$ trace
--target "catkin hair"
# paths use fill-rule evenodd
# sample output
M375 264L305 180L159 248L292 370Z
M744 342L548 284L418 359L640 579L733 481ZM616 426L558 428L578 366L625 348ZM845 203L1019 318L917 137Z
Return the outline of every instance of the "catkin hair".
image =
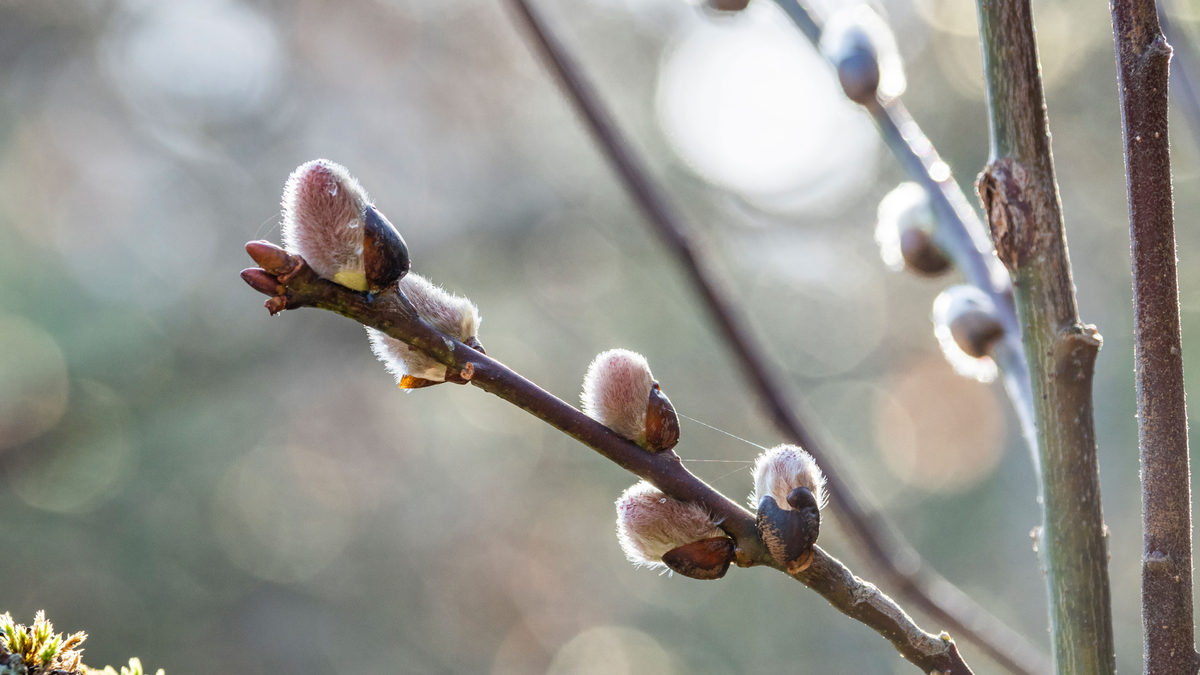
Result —
M703 507L669 497L649 483L642 481L627 489L616 502L618 538L628 560L634 564L654 567L663 566L662 556L673 549L703 539L724 536L717 523Z
M584 378L581 400L584 413L611 429L619 435L639 443L644 443L646 436L646 412L654 380L646 359L640 354L624 349L612 349L599 354L591 363Z
M452 294L415 273L410 273L399 281L401 291L406 295L421 317L439 331L460 341L465 341L476 336L481 319L476 305L466 298ZM367 328L372 350L387 369L398 381L406 375L436 382L444 381L446 366L406 344L372 328Z
M325 159L317 159L301 165L289 177L285 185L282 203L282 237L285 249L302 256L321 277L341 282L348 278L362 278L363 287L355 290L365 290L362 216L369 201L367 193L351 175L345 167Z
M789 504L787 498L791 491L799 487L806 487L811 491L819 507L825 508L827 496L824 490L825 478L814 458L798 446L785 444L777 446L760 455L754 466L754 490L750 497L751 506L756 508L764 495L771 495L782 509L787 510L792 508Z

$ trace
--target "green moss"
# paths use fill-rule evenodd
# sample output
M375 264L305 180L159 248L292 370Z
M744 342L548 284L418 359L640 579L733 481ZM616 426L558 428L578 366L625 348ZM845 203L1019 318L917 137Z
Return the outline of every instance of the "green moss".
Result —
M145 675L139 658L131 658L128 667L121 667L119 672L110 665L102 670L89 668L81 662L82 644L87 638L86 633L80 632L65 637L60 633L55 633L52 623L46 620L43 611L38 611L31 626L17 624L8 612L0 616L0 675L47 675L51 673L78 675ZM155 675L165 675L165 670L159 669Z

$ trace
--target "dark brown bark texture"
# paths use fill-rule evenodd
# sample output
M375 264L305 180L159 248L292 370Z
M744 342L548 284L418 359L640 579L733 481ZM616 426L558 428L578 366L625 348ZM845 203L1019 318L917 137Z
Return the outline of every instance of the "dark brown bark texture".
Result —
M1113 0L1111 6L1117 59L1125 149L1134 289L1135 363L1142 484L1143 528L1142 586L1144 642L1144 672L1148 675L1194 675L1200 665L1194 646L1190 476L1174 228L1168 128L1168 90L1171 49L1161 31L1154 0Z

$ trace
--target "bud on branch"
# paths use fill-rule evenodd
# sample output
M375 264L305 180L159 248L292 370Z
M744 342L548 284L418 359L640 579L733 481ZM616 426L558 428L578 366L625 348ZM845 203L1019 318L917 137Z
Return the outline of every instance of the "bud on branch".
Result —
M927 191L917 183L906 182L900 184L881 200L878 209L878 218L875 235L882 259L889 268L896 271L905 270L924 276L938 276L950 268L950 260L934 241L935 217Z
M967 675L971 673L951 639L922 631L896 603L812 543L816 539L823 480L815 465L779 470L783 483L797 483L784 498L780 511L805 516L800 533L809 538L800 555L789 558L796 548L784 531L779 537L785 545L777 559L768 548L761 533L771 529L757 522L753 515L691 474L669 448L678 440L678 423L668 399L658 390L644 358L622 350L619 369L593 363L583 397L595 418L587 416L457 337L476 327L479 319L473 304L460 298L442 318L456 319L436 328L437 313L415 307L420 298L434 298L444 310L447 294L414 292L410 300L402 282L372 293L356 291L320 275L299 255L293 255L265 242L251 242L246 248L262 269L243 271L243 276L254 289L270 296L266 304L273 313L301 307L315 307L339 313L380 332L445 367L448 381L450 373L527 411L603 455L649 483L626 493L639 505L654 509L671 505L667 518L624 518L632 559L647 564L659 564L694 578L718 579L735 560L739 566L765 565L784 570L801 568L792 577L819 593L838 610L878 632L924 672L939 671ZM598 405L601 400L618 402L611 417ZM636 384L622 394L616 382ZM645 503L645 496L659 493L654 505ZM646 522L653 523L649 531L638 526ZM615 381L606 374L623 373ZM632 442L644 434L643 445Z
M451 294L413 272L400 281L399 288L412 304L419 316L439 331L474 348L482 353L484 350L477 337L478 326L481 321L476 305L466 298ZM408 390L429 386L446 381L466 383L458 373L410 346L375 329L367 328L372 349L377 357L396 378L401 388Z
M585 413L620 435L633 441L653 452L669 450L677 444L679 437L678 418L673 406L654 379L646 360L642 355L623 349L614 349L599 354L590 365L584 379L581 401Z
M685 576L704 580L717 579L724 576L735 556L735 545L724 533L709 513L701 506L669 497L649 483L642 481L627 489L616 503L618 539L628 559L639 566L666 567Z
M984 382L991 382L997 374L996 364L989 356L993 347L1004 335L1004 327L998 310L989 296L975 286L958 285L945 289L935 300L932 313L936 336L946 359L960 375Z
M759 456L754 468L755 487L749 501L758 508L757 525L764 542L774 558L784 564L789 574L796 574L808 568L812 561L814 545L819 534L820 510L825 504L824 477L812 456L796 445L780 445Z
M907 84L894 35L886 22L869 6L860 4L845 8L835 13L823 28L819 44L820 50L835 67L841 85L847 97L863 106L872 105L878 98L888 101L902 94Z
M344 167L323 158L300 165L286 181L283 199L283 241L287 251L301 255L320 276L357 291L379 291L406 275L410 266L407 246L398 231L371 203L366 192Z

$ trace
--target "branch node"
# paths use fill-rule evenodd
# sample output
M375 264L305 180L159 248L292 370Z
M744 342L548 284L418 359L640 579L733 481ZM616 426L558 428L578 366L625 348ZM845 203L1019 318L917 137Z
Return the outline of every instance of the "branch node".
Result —
M1060 333L1060 339L1056 342L1054 355L1055 365L1051 377L1079 380L1091 379L1094 363L1103 342L1102 338L1094 325L1075 325Z
M1033 203L1029 194L1029 172L1021 163L1009 158L1001 158L990 163L980 175L976 183L976 189L985 209L998 256L1010 272L1014 272L1037 248L1037 230Z
M1146 567L1160 573L1168 573L1174 570L1175 565L1169 554L1159 550L1155 550L1145 557L1144 562Z
M1165 37L1160 31L1148 45L1144 55L1147 61L1152 61L1158 58L1168 62L1173 54L1173 48L1167 41Z
M287 297L281 295L272 297L265 301L264 306L269 311L270 315L274 316L289 308L288 305Z

